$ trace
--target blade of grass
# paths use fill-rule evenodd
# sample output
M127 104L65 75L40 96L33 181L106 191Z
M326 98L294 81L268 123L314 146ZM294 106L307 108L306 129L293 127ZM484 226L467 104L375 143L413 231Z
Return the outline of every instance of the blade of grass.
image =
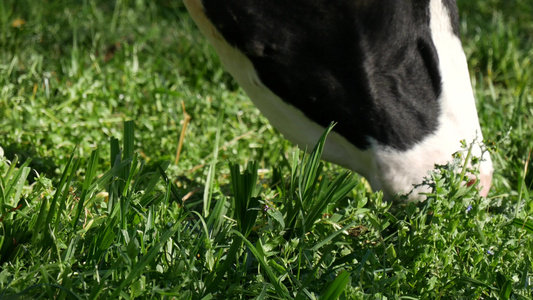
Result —
M317 178L321 171L321 166L320 162L322 155L327 136L331 131L335 124L331 123L326 129L315 146L313 150L306 160L305 167L303 177L300 177L303 179L300 185L300 191L307 191L313 187L315 183L318 178Z
M122 161L127 161L125 160L133 159L134 147L134 122L130 120L123 123L124 129L123 146L122 157ZM130 176L130 171L131 167L129 164L126 168L122 169L120 178L119 183L119 192L121 192L120 196L124 195L128 179Z
M7 186L7 190L4 194L5 200L12 198L11 202L15 204L18 203L24 184L31 170L29 166L32 160L29 158L21 165L12 178L8 181ZM17 160L16 157L13 162L12 162L8 171L5 178L9 178L10 174L14 171Z
M336 231L327 237L322 240L310 249L312 251L316 251L322 247L327 244L334 239L334 238L348 229L352 227L356 224L356 221L354 221L352 222L340 229Z
M60 210L56 209L58 202L59 197L61 197L60 202L63 202L67 198L69 185L67 183L67 178L69 178L72 170L71 166L74 158L74 154L77 148L76 146L72 152L62 173L60 181L56 188L56 192L50 204L50 208L47 215L46 219L45 224L51 224L52 220L56 213L60 213ZM52 227L55 228L57 227Z
M230 164L230 171L232 183L232 189L234 196L234 216L237 221L237 226L246 238L251 231L255 223L259 210L259 200L254 195L257 183L257 178L258 162L253 161L248 163L246 168L241 174L239 165Z
M146 266L152 261L153 261L159 252L163 244L172 236L178 231L180 224L184 219L177 221L174 225L163 234L158 242L154 244L147 254L143 255L137 264L133 267L131 271L128 275L120 284L109 297L111 299L116 298L120 292L122 292L123 288L130 284L132 280L140 275L144 271Z
M119 175L114 174L112 179L107 186L108 197L107 210L108 214L112 214L111 213L117 200L116 199L120 196L120 192L119 185L116 179ZM112 168L121 162L121 152L118 139L114 137L110 137L109 144L110 142L110 164Z
M333 300L338 299L344 290L347 284L349 283L350 279L349 272L345 271L342 271L336 278L327 288L325 292L320 298L320 299L329 300Z
M13 180L10 180L11 176L15 169L18 161L18 156L15 156L12 161L9 165L9 167L3 179L4 183L3 188L6 189L3 193L3 199L2 206L0 206L0 208L2 208L11 193L10 191L13 187Z
M121 215L121 228L126 229L127 218L126 217L129 209L131 198L131 193L128 192L135 173L136 169L138 165L137 160L137 155L135 154L132 159L131 165L129 163L130 170L128 170L128 177L125 182L124 187L124 191L123 189L122 196L119 198L121 211L120 217ZM126 170L128 166L124 168Z
M144 190L145 192L143 196L140 201L140 204L144 207L148 206L150 202L152 192L159 182L161 178L161 173L159 172L154 172L151 176L151 177L147 185L145 186ZM163 166L161 167L163 171L167 169L169 165L169 162L165 162Z
M54 226L54 228L58 228L60 220L59 214L64 211L65 211L66 207L66 201L68 197L69 193L70 185L66 184L60 200L60 202L58 210L58 216L55 221ZM76 173L80 164L80 160L79 159L75 159L73 164L71 168L70 174L66 182L67 183L73 182L73 180L76 175Z
M270 280L270 282L274 287L279 296L287 299L291 298L288 291L286 287L281 284L269 265L265 256L263 252L259 249L261 246L259 242L256 247L244 237L244 235L238 231L232 230L232 233L237 235L241 238L258 261Z
M530 234L533 234L533 222L528 220L518 219L520 218L515 218L514 220L513 218L512 224L519 228L524 229Z
M217 123L217 128L215 140L214 144L213 157L211 162L209 168L208 174L204 191L203 204L203 214L206 219L210 212L212 196L214 187L215 180L214 179L216 168L218 161L219 144L220 142L221 126L223 119L224 115L222 112L219 116Z
M76 225L82 212L85 200L89 192L91 186L91 182L94 180L97 167L98 163L98 148L93 150L90 157L86 171L85 178L83 184L82 192L79 201L77 205L77 210L74 218L72 222L72 229L76 228Z
M313 224L321 215L327 206L332 203L336 202L347 195L352 189L356 187L358 183L354 180L350 180L349 172L344 172L344 173L336 177L334 181L329 184L326 188L325 194L323 198L322 197L315 201L314 205L307 215L304 225L304 230L309 231Z
M234 238L232 243L229 249L226 254L226 258L222 264L213 272L208 275L205 281L205 286L206 286L205 290L203 294L206 295L211 293L217 290L220 282L228 269L230 268L234 261L242 245L242 239L239 235Z

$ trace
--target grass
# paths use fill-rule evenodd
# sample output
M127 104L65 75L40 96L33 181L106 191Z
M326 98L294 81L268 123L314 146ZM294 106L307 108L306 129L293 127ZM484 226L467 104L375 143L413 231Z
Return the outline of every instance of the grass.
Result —
M147 299L240 299L244 298L351 299L532 299L533 213L531 151L533 147L533 91L531 87L533 47L533 9L527 0L460 1L462 38L469 62L484 136L490 146L496 170L490 197L481 199L474 187L465 187L455 169L464 162L460 160L433 173L433 191L426 203L397 205L382 202L380 193L371 193L359 177L319 160L322 142L306 156L283 139L261 115L222 68L216 56L191 21L180 1L50 1L8 0L0 3L0 232L0 299Z

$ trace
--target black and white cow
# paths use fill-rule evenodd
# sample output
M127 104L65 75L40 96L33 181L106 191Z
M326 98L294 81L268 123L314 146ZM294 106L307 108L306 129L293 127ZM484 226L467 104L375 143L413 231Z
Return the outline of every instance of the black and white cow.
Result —
M373 189L383 190L385 197L390 199L397 194L410 192L414 185L419 184L435 164L444 164L452 159L452 154L461 149L460 141L482 141L482 135L478 119L465 56L459 37L458 11L454 0L185 0L189 13L212 44L226 67L260 110L287 139L300 146L313 146L331 121L338 122L325 147L323 158L351 169L366 177ZM490 187L493 169L490 157L485 154L480 165L480 178L481 194L486 196ZM482 157L482 143L475 143L473 152L477 157ZM410 199L422 199L417 193L426 189L419 188L411 193Z

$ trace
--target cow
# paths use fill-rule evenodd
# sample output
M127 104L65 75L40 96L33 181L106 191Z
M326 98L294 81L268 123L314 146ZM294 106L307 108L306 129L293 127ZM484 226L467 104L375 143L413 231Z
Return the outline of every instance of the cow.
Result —
M373 190L382 190L385 199L398 199L396 195L407 194L409 200L422 200L429 188L420 184L436 164L447 164L455 152L462 151L461 142L472 143L472 153L480 159L478 180L481 195L486 196L490 188L493 169L491 159L484 146L466 59L460 39L458 9L455 0L183 0L195 23L213 46L224 66L275 128L293 143L302 147L313 146L330 122L337 122L325 145L323 158L357 172L366 178Z

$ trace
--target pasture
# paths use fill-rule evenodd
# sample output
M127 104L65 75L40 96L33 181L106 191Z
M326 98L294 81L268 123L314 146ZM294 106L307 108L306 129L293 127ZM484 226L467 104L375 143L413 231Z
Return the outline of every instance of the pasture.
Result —
M426 203L385 203L380 192L372 192L364 179L337 166L319 161L321 141L306 154L289 143L270 125L221 66L215 54L188 15L181 1L131 1L8 0L0 2L0 299L466 299L533 299L533 173L531 153L533 146L533 8L529 0L459 1L462 41L467 56L483 134L491 152L495 169L492 188L487 198L481 198L474 186L464 186L465 174L453 171L470 158L457 156L457 163L439 167L430 177L435 182Z

